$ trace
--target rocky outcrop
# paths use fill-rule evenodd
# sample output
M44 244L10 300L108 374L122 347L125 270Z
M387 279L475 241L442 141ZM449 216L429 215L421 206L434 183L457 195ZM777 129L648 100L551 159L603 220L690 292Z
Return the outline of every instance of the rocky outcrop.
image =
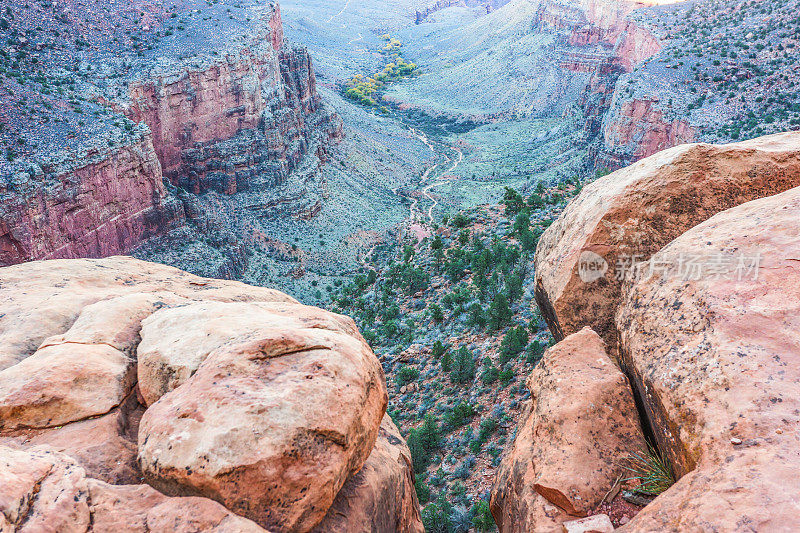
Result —
M677 147L657 154L587 185L579 196L545 232L540 240L535 256L536 300L553 334L559 340L589 324L615 351L617 335L613 317L619 303L622 280L632 274L634 265L645 261L666 244L690 228L720 212L748 201L778 193L800 185L800 133L784 133L729 145L694 144Z
M610 116L614 101L620 99L616 86L620 75L631 71L639 64L657 54L661 49L661 41L642 20L632 16L634 11L643 7L645 3L623 1L583 0L576 2L566 2L559 0L548 0L540 3L534 23L540 31L555 33L560 37L557 51L559 67L567 71L588 74L588 79L575 103L582 123L583 136L589 142L591 154L598 167L609 166L620 168L618 164L609 161L612 148L633 150L631 161L679 143L692 141L690 129L679 123L654 127L643 134L636 129L648 121L662 120L656 111L643 112L640 107L619 111L614 117Z
M375 444L380 421L386 409L387 393L379 363L350 320L296 304L225 304L196 307L197 321L227 312L234 315L261 314L259 328L238 337L234 334L203 360L188 380L150 406L143 416L139 430L139 458L146 480L164 492L175 495L201 495L220 501L228 508L276 531L307 531L322 519L347 478L361 468ZM168 363L162 374L170 375Z
M599 505L625 471L621 465L627 454L645 449L637 412L627 379L607 355L602 339L588 327L567 338L546 352L540 364L526 381L533 397L521 420L514 443L506 452L492 490L491 511L501 532L556 531L563 522L586 516Z
M152 135L145 130L139 130L119 146L97 149L81 154L68 163L43 165L28 173L19 173L6 187L0 180L0 266L41 258L98 257L125 253L149 237L166 231L183 223L184 216L181 204L167 194L161 176L161 168L152 144Z
M698 131L684 118L666 118L657 98L639 98L627 99L615 93L607 114L603 117L601 147L594 157L599 168L617 169L668 148L681 144L695 141Z
M337 117L324 108L316 89L316 82L309 54L305 48L293 48L283 41L279 6L273 3L260 28L247 45L227 52L222 58L190 64L180 63L172 67L152 71L130 84L128 101L117 104L122 112L135 122L145 122L154 134L154 144L166 178L185 189L198 194L212 189L230 195L242 190L272 188L282 183L309 150L323 150L322 141L341 136L341 124Z
M414 476L410 452L399 431L388 415L384 415L375 446L361 469L349 478L338 494L326 516L321 523L314 528L314 533L347 533L357 531L369 531L375 533L390 533L399 532L422 533L423 529L414 484Z
M326 530L422 531L408 448L385 413L387 397L381 366L349 318L302 305L280 292L227 281L200 278L172 268L122 257L99 260L53 260L10 266L0 272L0 477L14 481L0 484L0 507L5 528L43 524L65 531L122 530L233 531L309 531L321 523Z
M800 360L800 294L800 237L797 230L800 217L800 189L796 188L781 194L751 202L718 214L683 234L658 252L658 257L669 262L683 256L700 256L705 269L688 277L675 271L664 271L626 283L617 320L622 347L623 363L643 404L660 449L666 454L680 480L645 509L622 530L627 531L792 531L800 527L800 506L794 496L800 489L798 443L800 403ZM728 261L729 271L719 269L720 259Z
M146 485L113 486L86 476L86 472L68 456L47 449L17 450L0 445L0 477L4 482L0 490L0 531L59 531L80 532L125 531L132 532L167 531L262 532L266 531L254 523L230 512L216 502L201 498L168 498Z

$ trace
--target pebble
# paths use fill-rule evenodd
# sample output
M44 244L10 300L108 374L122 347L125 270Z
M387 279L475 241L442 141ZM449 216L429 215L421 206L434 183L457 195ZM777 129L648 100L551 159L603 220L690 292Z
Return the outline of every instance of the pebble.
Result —
M731 438L730 442L734 445L738 445L742 444L742 440L734 437L735 438Z

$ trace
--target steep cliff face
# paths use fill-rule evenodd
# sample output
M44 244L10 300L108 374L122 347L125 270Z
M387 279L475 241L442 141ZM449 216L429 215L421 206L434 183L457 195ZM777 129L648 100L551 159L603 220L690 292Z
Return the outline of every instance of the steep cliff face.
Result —
M189 219L197 228L206 227L203 203L169 186L170 182L192 196L211 191L232 195L242 191L263 192L259 205L296 201L314 187L312 175L326 155L326 143L341 136L341 121L324 107L318 94L310 56L305 49L290 46L284 39L279 6L275 3L239 6L238 21L231 13L209 5L207 13L179 3L172 16L143 2L139 7L152 16L136 42L146 38L154 43L152 52L140 50L135 57L127 47L116 51L119 57L108 56L106 34L88 34L91 49L83 55L97 56L95 64L59 65L66 54L49 53L47 47L36 47L38 63L74 70L81 79L82 93L69 97L75 112L65 117L58 116L59 105L41 124L64 123L68 126L27 132L30 145L39 148L21 160L4 166L0 175L0 266L41 258L99 257L129 252L149 238L171 232ZM308 187L275 192L306 157L315 160L305 167L303 180ZM159 31L180 13L180 25L194 16L196 25L182 35L171 36L174 29ZM76 103L81 100L94 111L92 119ZM242 246L230 241L224 245L241 253ZM314 213L303 204L299 211ZM56 19L70 21L63 13Z
M0 265L7 265L35 259L108 256L127 252L141 241L153 235L164 232L183 223L184 215L182 205L167 194L162 180L161 167L154 151L151 133L142 127L124 145L102 149L95 148L79 156L75 162L40 166L30 173L20 172L4 186L0 183Z
M614 97L616 85L620 75L632 71L635 66L648 59L660 51L661 45L657 36L641 22L634 19L631 14L645 4L632 2L612 2L605 0L579 0L574 2L561 0L546 0L541 4L537 13L536 23L540 31L548 31L560 35L559 65L562 69L572 72L589 74L589 78L576 103L581 112L584 136L588 141L600 138L604 120L610 124L609 130L615 126L614 119L608 119L607 115ZM640 157L653 154L652 145L663 145L669 139L652 132L642 133L648 139L641 145L635 145L638 133L631 131L626 141L626 149L633 151ZM643 121L661 119L654 113L644 113L637 124L648 130ZM617 141L610 130L603 141L610 146ZM594 147L594 154L606 153ZM624 129L626 124L619 124L619 129ZM620 113L620 120L624 120L624 113ZM655 127L660 132L664 127ZM681 136L676 132L673 137Z
M598 166L612 169L616 169L665 149L681 144L692 142L696 139L697 131L687 120L678 118L670 119L666 118L663 111L658 107L659 99L626 99L619 102L613 101L605 118L602 130L602 148L596 158Z
M154 133L154 145L162 165L165 177L174 184L197 194L210 190L228 194L253 188L269 188L283 183L309 149L317 149L321 141L341 136L341 127L335 116L322 109L310 57L306 49L292 47L284 43L279 6L275 4L265 17L262 27L244 47L226 54L223 58L189 65L180 64L164 72L154 72L143 80L132 83L129 89L129 99L120 106L123 113L134 121L146 123Z

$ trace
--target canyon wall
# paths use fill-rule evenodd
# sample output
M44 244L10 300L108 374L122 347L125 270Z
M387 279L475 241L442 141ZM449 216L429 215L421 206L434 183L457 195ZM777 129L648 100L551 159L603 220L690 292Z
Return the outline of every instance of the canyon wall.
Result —
M559 65L565 70L592 74L589 82L576 103L582 118L582 128L586 139L590 141L590 154L597 167L616 169L675 145L695 140L697 131L684 119L667 117L657 95L642 97L629 97L617 83L621 75L632 72L636 66L658 54L663 46L653 30L640 20L630 15L635 11L651 4L634 2L610 2L606 0L579 0L575 2L548 0L540 4L536 23L540 31L549 31L561 34L562 46L559 56Z
M307 50L284 43L279 6L275 4L265 17L260 29L244 47L225 53L221 59L188 66L179 65L166 72L158 72L130 85L128 101L120 105L121 111L133 121L146 123L154 133L154 144L166 177L174 184L198 194L210 190L230 194L250 188L268 188L283 183L309 149L318 149L321 141L341 136L341 125L335 116L323 109L316 87L316 80Z
M210 190L229 195L244 191L270 191L282 185L306 156L318 159L303 172L312 173L326 157L326 145L342 136L341 120L325 108L318 93L308 50L290 45L284 40L278 4L267 4L246 37L231 37L226 49L201 51L192 57L177 59L166 49L121 80L117 87L98 80L95 100L119 114L111 120L118 124L130 118L126 130L101 134L89 143L74 141L63 152L26 166L31 169L0 181L0 266L43 258L99 257L128 253L150 237L162 235L186 222L185 209L190 209L193 222L203 218L200 205L168 184L197 196ZM293 188L291 195L302 196L304 189ZM269 197L262 204L283 200ZM96 71L116 67L104 65Z
M125 252L146 238L182 224L184 217L182 205L166 192L162 179L161 167L154 151L151 133L142 127L121 146L102 149L96 148L79 156L73 164L41 165L35 173L17 175L4 187L0 184L0 266L36 259L107 256Z
M687 120L679 118L669 119L665 117L665 113L658 107L659 101L658 97L629 99L615 93L604 120L600 148L595 159L599 168L617 169L668 148L681 144L692 142L696 139L697 131Z

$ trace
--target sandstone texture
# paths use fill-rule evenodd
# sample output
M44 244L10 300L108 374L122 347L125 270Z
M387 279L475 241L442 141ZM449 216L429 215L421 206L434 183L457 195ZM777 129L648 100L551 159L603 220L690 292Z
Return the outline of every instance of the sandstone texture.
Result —
M208 355L188 380L152 404L143 416L139 430L139 459L147 482L169 494L195 494L213 498L238 513L279 531L306 531L322 519L348 476L360 470L375 444L380 421L386 409L387 394L380 365L350 319L319 317L324 312L294 304L278 304L242 309L243 314L261 312L265 317L259 329L229 341ZM220 313L212 307L196 310L199 315Z
M631 452L640 452L645 446L634 401L627 379L606 353L602 339L592 329L584 328L547 351L540 364L531 374L527 383L532 395L531 403L522 417L514 443L506 452L492 490L491 511L502 532L560 531L560 524L578 517L586 517L600 502L624 472L620 462Z
M118 531L135 532L162 531L195 532L200 531L229 532L265 532L263 528L248 520L231 513L218 503L202 498L170 498L145 485L114 486L87 477L85 471L68 456L43 448L22 451L0 446L0 478L4 482L0 490L0 531L36 532L41 531L85 532L107 532Z
M663 272L625 284L617 320L622 346L623 363L643 404L661 450L665 452L680 480L626 525L625 531L790 531L798 529L798 445L800 326L800 233L800 188L751 202L719 214L683 234L658 253L663 258L673 258L683 254L733 258L733 267L726 276L709 272L689 277ZM737 270L740 254L760 257L758 269Z
M357 531L368 531L377 533L409 532L422 533L423 529L414 484L414 476L410 452L399 431L388 415L384 415L376 444L361 470L349 478L338 494L326 517L313 531L317 533L347 533Z
M643 261L682 233L717 213L751 200L775 194L800 185L800 133L789 132L728 145L691 144L666 150L587 185L581 193L545 232L540 241L535 256L537 302L553 334L560 339L588 325L604 338L613 353L617 342L613 317L620 300L621 279L632 271L625 266L632 260ZM608 266L597 280L584 267L595 260Z
M422 531L409 450L386 413L387 393L381 366L350 318L302 305L282 293L236 282L201 278L173 268L124 257L39 261L0 269L0 481L1 531L312 531Z

